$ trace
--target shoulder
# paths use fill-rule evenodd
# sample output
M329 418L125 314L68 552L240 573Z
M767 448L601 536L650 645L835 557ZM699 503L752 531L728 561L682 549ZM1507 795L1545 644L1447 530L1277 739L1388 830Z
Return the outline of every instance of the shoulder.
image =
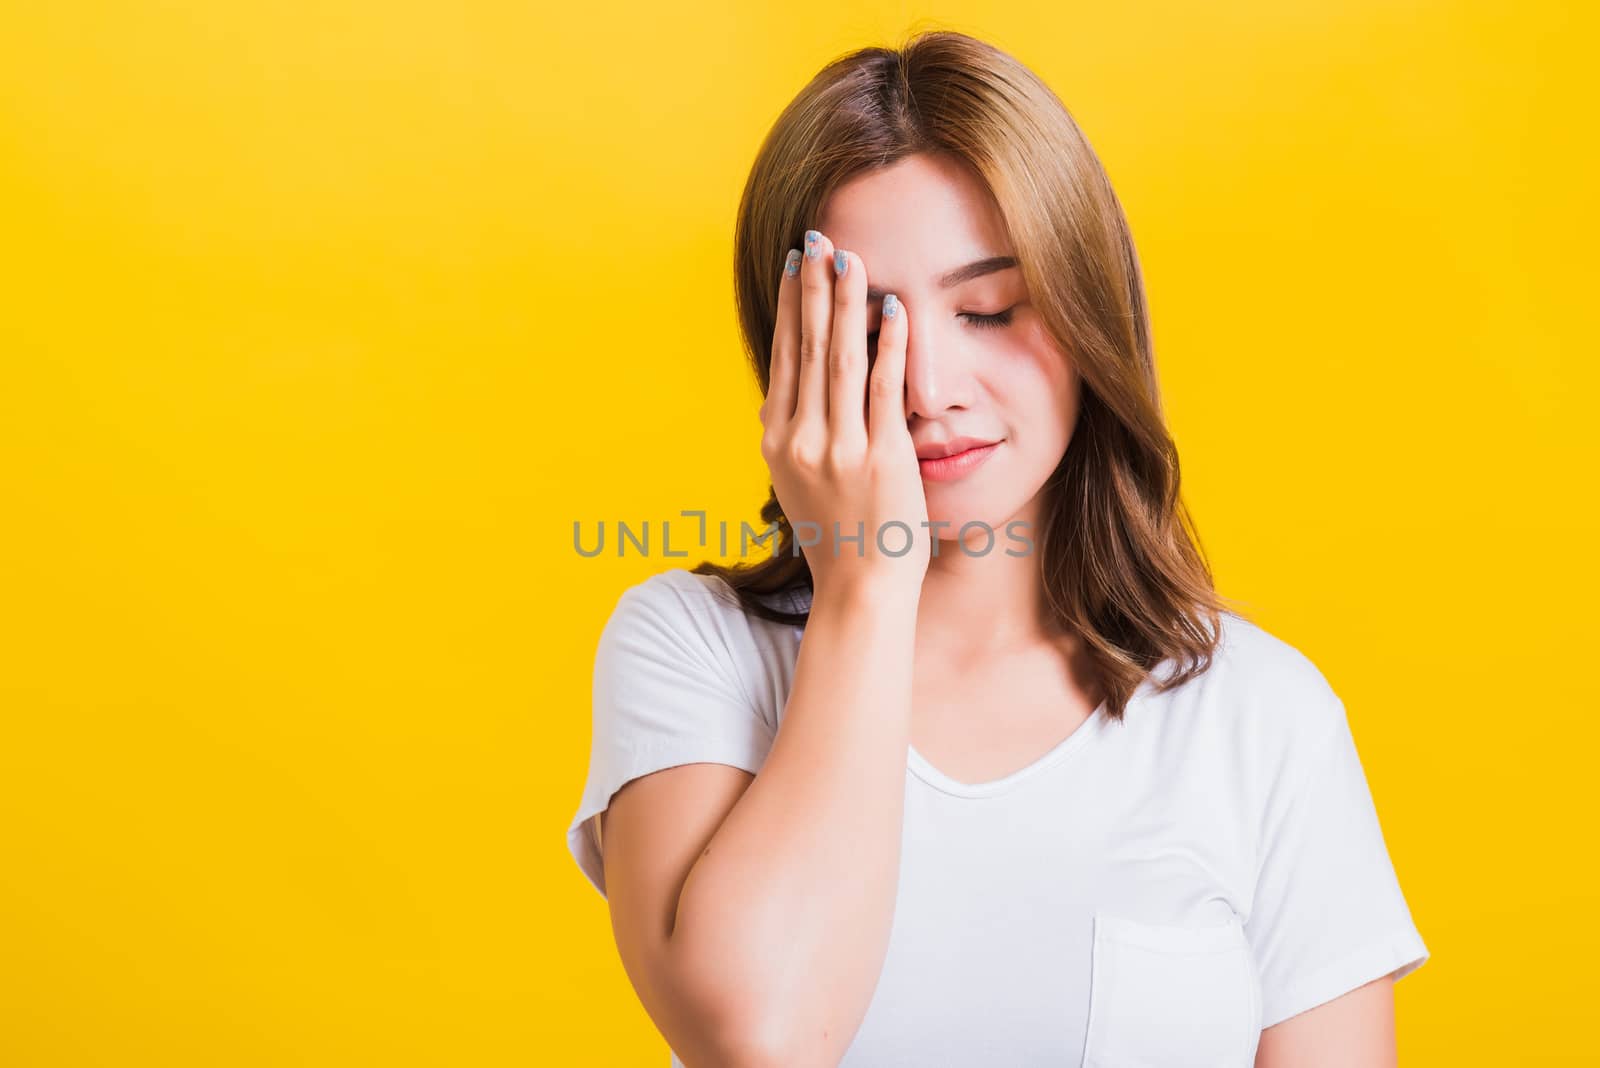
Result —
M1201 677L1205 704L1218 713L1218 722L1285 757L1313 750L1345 722L1344 705L1314 657L1287 640L1238 614L1224 612L1217 646L1211 667Z
M602 633L600 655L606 670L628 670L639 657L670 657L686 671L719 676L725 683L749 694L754 705L764 710L773 704L772 694L788 675L797 651L799 629L768 621L745 611L739 597L724 579L714 574L700 574L681 567L655 573L623 590ZM620 658L616 651L627 650Z
M1225 821L1231 813L1246 840L1261 843L1272 824L1313 777L1348 727L1343 703L1314 657L1287 639L1239 615L1224 612L1212 661L1205 671L1172 690L1141 702L1135 710L1139 729L1128 732L1129 744L1140 744L1153 753L1165 779L1188 805L1203 800L1214 821Z
M1266 698L1325 699L1332 695L1330 683L1317 663L1307 652L1260 625L1234 613L1224 611L1217 651L1217 664L1232 689L1239 693Z
M698 574L685 568L674 568L653 574L623 590L618 600L618 609L650 610L680 615L738 609L737 597L719 576Z
M794 629L749 613L732 587L720 575L699 573L680 567L656 573L622 590L612 617L648 617L660 623L709 626L716 630L752 633L768 630L784 631ZM785 611L805 611L810 599L803 593L769 597L766 602Z
M695 648L715 654L730 647L730 639L743 625L744 615L732 590L718 576L696 574L682 567L659 572L623 589L602 631L601 647L621 641L648 642L671 647L681 653Z

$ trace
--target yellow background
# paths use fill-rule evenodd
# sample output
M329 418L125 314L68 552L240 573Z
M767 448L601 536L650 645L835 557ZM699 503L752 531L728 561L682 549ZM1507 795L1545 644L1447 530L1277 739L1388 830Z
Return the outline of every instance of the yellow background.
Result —
M962 28L1008 48L1046 77L1088 132L1128 209L1147 273L1161 373L1191 503L1223 589L1320 665L1347 703L1403 887L1434 960L1396 987L1403 1064L1547 1063L1593 1055L1588 1008L1597 954L1594 825L1595 480L1594 28L1566 4L1340 3L665 6L176 2L7 4L0 42L0 488L5 504L0 582L0 1064L24 1066L660 1064L667 1055L619 967L603 903L569 860L563 838L586 774L592 645L619 589L683 560L576 556L571 522L659 521L689 507L752 522L764 489L754 387L737 344L729 269L734 205L760 138L785 102L830 57L919 28Z

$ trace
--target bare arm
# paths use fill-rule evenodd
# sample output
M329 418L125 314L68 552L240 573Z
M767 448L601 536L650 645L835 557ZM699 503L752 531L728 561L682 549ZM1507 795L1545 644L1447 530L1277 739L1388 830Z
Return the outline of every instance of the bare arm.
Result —
M816 231L808 233L807 255L781 280L771 382L762 410L763 450L783 509L797 532L814 523L817 535L804 545L816 592L784 723L762 770L696 862L682 889L672 938L688 972L704 983L717 970L754 1044L792 1064L835 1065L859 1028L883 963L897 889L917 608L930 553L924 492L903 408L907 315L883 315L876 368L867 351L866 267ZM903 556L885 554L877 535L890 522L902 522L912 541ZM862 535L835 552L834 532Z
M865 591L814 603L783 725L761 771L712 837L684 883L671 936L679 977L699 990L716 990L744 1043L788 1064L836 1065L863 1018L884 961L898 880L910 704L910 684L916 604L910 600L872 600Z
M1397 1060L1392 976L1385 976L1262 1031L1254 1068L1394 1068Z
M898 882L917 610L929 553L926 505L904 411L905 313L883 319L876 369L866 350L866 272L859 258L847 253L845 273L836 272L831 244L819 236L813 257L781 283L771 382L763 411L763 448L784 513L798 532L813 522L822 535L802 540L813 579L813 602L782 724L758 776L711 764L674 767L635 780L614 795L603 841L618 947L645 1008L687 1065L697 1055L704 1065L837 1065L863 1019L886 954ZM875 535L890 520L904 523L912 542L900 557L882 553ZM864 530L864 539L832 551L835 524L844 535ZM905 532L890 531L885 543L899 547Z

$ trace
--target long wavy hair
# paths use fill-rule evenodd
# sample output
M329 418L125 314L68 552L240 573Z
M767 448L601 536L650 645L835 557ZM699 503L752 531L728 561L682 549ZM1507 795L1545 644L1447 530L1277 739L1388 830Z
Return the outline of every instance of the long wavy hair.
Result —
M1095 153L1063 104L1032 71L1002 50L967 35L941 29L915 35L898 49L868 46L825 65L781 113L760 147L737 210L734 263L737 309L747 351L764 396L768 389L781 259L814 226L830 193L852 177L920 153L950 153L975 167L999 205L1033 304L1063 351L1072 353L1082 381L1079 419L1064 455L1044 487L1043 518L1035 543L1048 611L1062 628L1081 637L1106 696L1108 715L1120 720L1133 692L1166 660L1174 669L1152 685L1165 691L1208 669L1220 637L1220 612L1243 614L1218 592L1179 489L1179 458L1162 410L1140 267L1123 210ZM701 562L692 571L722 577L749 614L792 625L806 624L812 582L810 569L771 487L760 517L777 535L772 556L753 563Z

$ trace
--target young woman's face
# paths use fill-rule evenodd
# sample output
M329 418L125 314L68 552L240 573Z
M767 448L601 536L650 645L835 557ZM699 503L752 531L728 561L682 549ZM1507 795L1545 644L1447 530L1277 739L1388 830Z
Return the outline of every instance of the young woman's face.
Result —
M960 436L998 444L981 464L959 477L941 479L924 469L923 480L930 521L952 525L932 528L936 537L955 538L962 523L981 520L994 528L998 550L1011 547L1004 524L1016 518L1030 522L1028 536L1037 539L1038 493L1064 454L1077 420L1080 387L1076 369L1044 329L1016 265L954 279L944 277L970 265L1013 254L999 209L984 183L964 162L924 153L857 177L832 193L817 226L838 248L856 253L865 265L869 289L868 330L878 330L883 293L896 293L907 316L906 406L909 432L920 454Z

